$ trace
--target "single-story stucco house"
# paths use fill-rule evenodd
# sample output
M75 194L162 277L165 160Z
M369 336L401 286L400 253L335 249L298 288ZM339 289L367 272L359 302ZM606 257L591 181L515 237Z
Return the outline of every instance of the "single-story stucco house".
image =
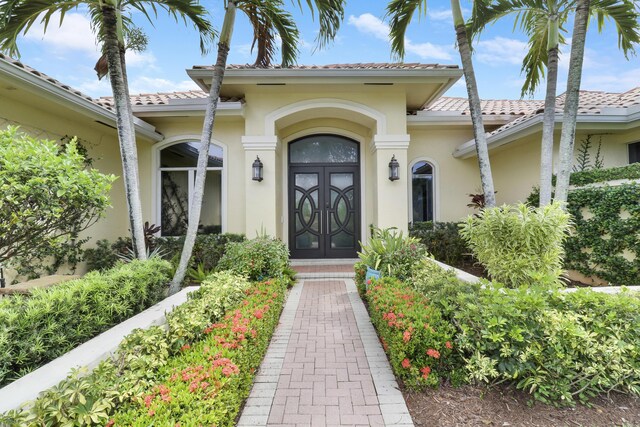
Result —
M366 239L369 225L406 229L410 221L456 221L471 213L469 194L481 192L467 99L442 96L462 75L462 69L451 65L369 63L263 69L249 66L229 66L224 79L213 138L201 225L203 232L267 233L286 241L294 258L355 257L359 241ZM144 220L162 226L162 235L182 234L191 196L198 144L213 67L197 65L186 72L203 91L133 95L132 100L136 123L140 179ZM115 124L115 115L110 98L94 99L9 57L0 55L0 127L14 124L39 137L54 139L73 134L84 140L96 167L104 172L122 175ZM487 100L482 103L498 203L511 203L524 200L538 181L543 102L535 100ZM640 87L624 93L581 92L576 144L589 135L597 135L606 168L640 161ZM111 193L113 209L87 233L94 238L114 239L127 234L128 225L122 180L117 180ZM258 158L262 166L262 180L253 179L252 167ZM399 163L398 179L389 175L392 158ZM563 98L561 94L556 119L560 125Z

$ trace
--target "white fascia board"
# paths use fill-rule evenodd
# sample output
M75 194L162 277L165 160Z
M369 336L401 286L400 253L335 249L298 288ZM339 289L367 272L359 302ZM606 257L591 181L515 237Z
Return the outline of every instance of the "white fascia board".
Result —
M447 125L472 125L472 123L470 115L463 115L461 111L439 111L424 113L419 112L415 115L407 116L407 126L412 127L427 127ZM514 120L514 116L510 115L488 115L483 117L483 123L493 125L503 125Z
M437 78L458 80L462 74L462 69L410 69L406 70L392 69L367 69L361 70L327 69L231 69L225 71L223 84L253 84L264 83L267 79L274 83L303 84L326 83L336 84L345 83L352 83L356 80L366 83L384 81L399 83L407 83L427 79ZM203 82L212 78L214 71L205 69L188 69L187 73L203 90L208 91L208 85Z
M176 105L171 104L153 105L133 105L133 113L140 117L161 117L178 115L183 116L203 116L206 111L206 99L205 102L191 103L183 103ZM216 116L233 116L244 117L245 114L244 103L240 102L219 102L216 111Z
M487 138L488 149L492 149L507 144L523 137L527 136L540 130L537 125L541 126L543 119L543 114L540 113L516 125L509 129ZM602 110L609 114L581 114L577 116L576 124L618 124L625 128L633 122L640 120L640 109L629 114L627 109L615 108ZM457 147L453 154L454 157L464 159L469 158L475 155L475 144L474 140L470 140ZM560 129L562 125L563 114L558 112L555 116L555 128Z
M6 73L26 86L37 88L39 95L47 98L56 102L62 101L66 106L79 113L91 118L96 121L104 123L115 128L116 124L116 117L115 112L106 109L82 97L34 75L29 72L4 61L0 61L0 73ZM165 137L155 131L155 127L139 119L134 118L134 122L136 129L136 133L156 142L161 140Z

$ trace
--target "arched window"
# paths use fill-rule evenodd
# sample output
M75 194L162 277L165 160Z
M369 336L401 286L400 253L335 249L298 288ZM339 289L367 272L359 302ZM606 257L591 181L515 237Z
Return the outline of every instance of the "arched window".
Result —
M433 165L425 161L419 161L412 166L412 222L434 221L434 169Z
M177 143L164 148L160 152L159 185L160 214L161 236L180 236L186 233L190 205L192 201L200 142L192 141ZM209 150L209 157L206 182L198 233L205 234L221 233L222 217L222 185L223 151L222 147L211 144Z

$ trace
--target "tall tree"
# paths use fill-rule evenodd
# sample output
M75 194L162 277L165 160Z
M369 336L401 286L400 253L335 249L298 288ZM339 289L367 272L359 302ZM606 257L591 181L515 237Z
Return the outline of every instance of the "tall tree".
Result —
M552 191L552 172L558 65L560 46L565 44L564 25L575 7L574 1L560 0L497 0L484 6L484 2L475 8L469 27L474 35L479 33L488 25L508 15L515 15L514 29L518 25L528 38L529 49L523 60L521 72L526 76L522 89L521 96L532 95L538 87L546 71L546 87L541 148L540 207L550 203ZM601 21L605 18L610 18L615 22L619 40L619 46L626 55L633 51L633 43L638 41L638 32L628 17L634 13L632 4L618 1L598 0L591 5L591 16L598 16Z
M46 33L52 17L59 17L60 26L66 14L82 6L87 8L90 15L93 28L100 43L108 68L110 82L113 94L117 128L123 171L125 191L134 252L139 259L146 259L139 185L137 154L133 116L126 77L125 54L125 28L131 25L131 19L124 13L129 9L140 11L151 23L160 8L177 20L189 22L199 31L201 47L204 52L208 43L212 40L213 30L207 18L207 11L195 0L0 0L0 50L6 51L11 55L19 56L17 41L18 36L29 31L34 23L42 22Z
M618 42L625 52L633 51L633 43L638 43L640 39L638 10L634 2L630 0L594 0L592 4L590 0L577 0L572 39L572 44L566 90L559 151L560 158L556 184L554 201L566 203L568 196L570 176L573 164L576 122L579 103L579 94L581 82L587 28L591 10L596 16L600 30L603 26L606 15L604 10L616 10L619 19L615 20L618 28ZM625 28L634 38L621 36L621 28Z
M451 0L452 15L457 44L462 64L468 96L477 156L485 202L485 206L492 207L496 205L495 193L485 132L483 122L481 106L471 54L471 48L459 0ZM427 5L427 0L391 0L387 6L387 15L390 19L390 28L391 44L393 53L402 59L405 53L405 35L408 27L416 11L421 15L426 15Z
M217 105L224 76L237 10L243 12L248 18L253 28L254 36L254 44L257 48L256 66L265 67L271 64L275 56L278 36L281 41L282 66L286 67L294 64L298 54L297 44L299 36L299 32L291 14L285 9L283 0L226 0L226 5L223 23L219 36L218 49L210 91L208 97L199 151L193 197L189 212L188 226L180 261L170 287L170 293L177 293L185 276L196 238L199 222L204 191L210 143L214 127ZM306 4L313 14L317 13L319 22L319 34L317 40L319 47L323 47L334 38L343 19L345 0L306 0ZM302 9L303 0L293 0Z

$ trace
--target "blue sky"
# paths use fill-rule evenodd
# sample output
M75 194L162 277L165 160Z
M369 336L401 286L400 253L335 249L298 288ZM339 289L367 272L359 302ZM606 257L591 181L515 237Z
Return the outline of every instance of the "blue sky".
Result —
M127 56L131 93L144 93L196 89L195 85L184 71L194 65L211 64L215 61L215 48L206 56L200 55L196 30L178 23L161 13L153 27L138 13L132 18L149 36L149 46L145 52ZM63 26L58 28L54 19L46 34L37 26L19 40L22 61L94 97L110 95L110 88L105 78L99 83L92 68L99 56L86 16L79 11L67 14ZM301 31L299 64L322 64L352 62L392 62L384 16L386 2L377 0L348 0L344 23L334 43L322 51L315 49L316 25L307 9L301 13L294 5L297 1L288 2ZM513 22L506 20L489 28L475 45L474 63L481 97L485 99L518 99L523 78L520 74L521 61L527 49L526 37L513 31ZM617 37L612 23L608 22L603 33L599 34L593 24L588 34L582 87L589 90L624 91L640 85L640 60L633 56L628 62L617 48ZM449 1L435 0L429 2L428 16L415 20L407 34L405 62L461 64L455 48ZM228 63L253 63L254 58L251 52L251 31L245 18L239 13ZM223 11L221 0L203 0L217 28L221 24ZM565 91L569 48L564 46L560 64L559 94ZM460 81L448 91L447 96L466 96L464 82ZM540 89L534 98L542 99L544 87ZM471 4L462 2L467 14Z

